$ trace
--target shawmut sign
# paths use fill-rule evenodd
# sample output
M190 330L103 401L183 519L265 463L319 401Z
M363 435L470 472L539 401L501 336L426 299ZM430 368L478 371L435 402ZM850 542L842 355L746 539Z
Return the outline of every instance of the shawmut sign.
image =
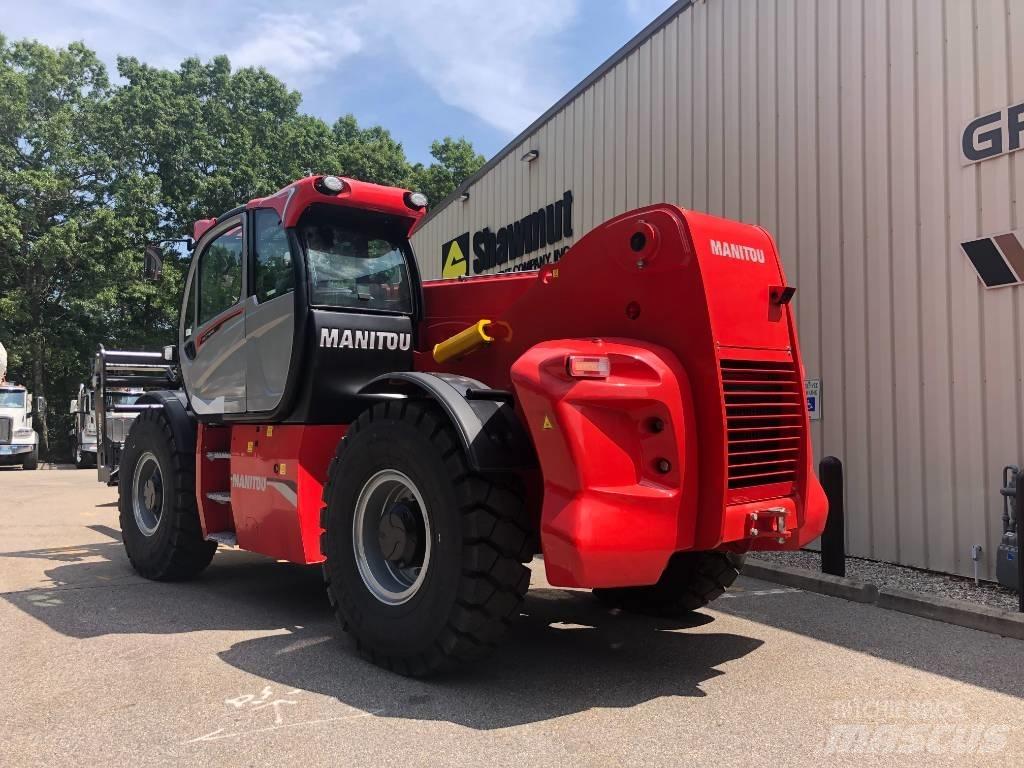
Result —
M573 236L573 192L567 189L561 198L523 217L494 231L487 227L472 233L466 232L444 243L441 250L442 278L453 279L471 274L480 274L495 268L504 271L537 269L544 264L557 261L568 247L548 249ZM524 261L519 260L532 254L538 254Z

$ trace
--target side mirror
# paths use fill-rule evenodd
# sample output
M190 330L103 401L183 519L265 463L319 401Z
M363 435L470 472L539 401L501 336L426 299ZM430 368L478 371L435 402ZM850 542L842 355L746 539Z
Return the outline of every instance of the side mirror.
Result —
M47 402L45 397L41 395L34 397L34 402L32 410L32 415L44 415L47 407Z
M70 408L69 413L72 415L77 415L78 411L78 404L77 399L72 399L70 402Z
M146 246L144 254L143 275L144 279L150 281L154 281L158 280L162 272L163 252L159 244L151 243Z

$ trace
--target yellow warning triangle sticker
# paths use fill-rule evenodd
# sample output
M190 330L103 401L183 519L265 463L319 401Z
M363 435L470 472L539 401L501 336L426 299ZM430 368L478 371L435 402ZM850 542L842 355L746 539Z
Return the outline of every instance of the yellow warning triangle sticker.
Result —
M542 427L543 430L549 430L554 429L553 424L548 415L545 414Z

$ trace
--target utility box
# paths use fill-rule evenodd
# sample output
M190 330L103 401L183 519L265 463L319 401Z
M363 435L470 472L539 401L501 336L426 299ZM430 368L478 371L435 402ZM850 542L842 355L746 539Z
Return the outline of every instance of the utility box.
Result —
M1020 467L1008 466L1003 469L1003 485L1000 492L1003 497L1003 512L1002 517L1003 531L997 554L997 579L1000 584L1015 591L1019 590L1017 559L1020 555L1018 542L1019 516L1021 510L1017 509L1016 498L1017 484L1022 480Z

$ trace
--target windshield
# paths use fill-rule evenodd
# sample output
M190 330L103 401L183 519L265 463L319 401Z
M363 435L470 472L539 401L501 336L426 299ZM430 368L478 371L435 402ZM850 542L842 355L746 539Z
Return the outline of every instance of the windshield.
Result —
M107 393L105 400L107 408L119 405L132 405L138 400L141 395L137 393L118 393Z
M403 241L380 234L372 234L353 224L320 220L300 227L306 250L312 304L317 305L409 313L413 310Z
M25 404L25 392L18 390L0 390L0 408L24 408Z

